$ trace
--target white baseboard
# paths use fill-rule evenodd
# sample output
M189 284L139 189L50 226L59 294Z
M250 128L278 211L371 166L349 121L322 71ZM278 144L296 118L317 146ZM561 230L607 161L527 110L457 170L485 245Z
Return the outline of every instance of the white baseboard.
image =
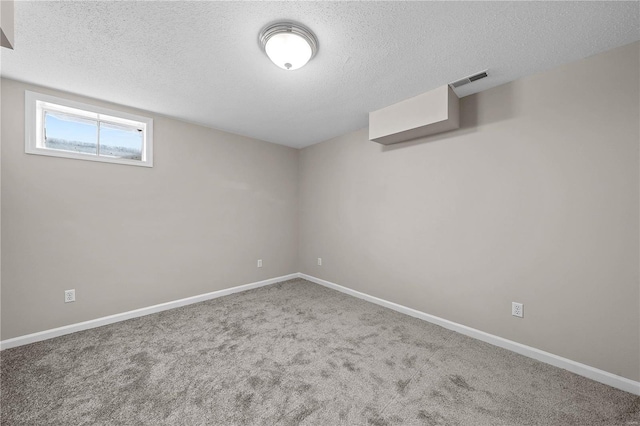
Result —
M636 395L640 395L640 382L634 381L590 366L503 338L429 314L382 299L324 280L315 277L300 273L299 277L304 279L364 300L443 327L448 329L511 351L566 370L593 380Z
M106 325L163 311L179 307L209 300L232 294L292 279L299 278L299 273L293 273L288 275L212 292L177 300L138 309L69 325L0 341L0 350L7 349L32 343L76 332Z
M636 395L640 395L640 382L635 381L562 357L469 327L379 298L321 279L301 273L296 273L190 297L78 323L0 341L0 350L12 348L80 331L98 327L179 307L217 298L236 293L296 278L301 278L364 300L443 327L468 336L543 362Z

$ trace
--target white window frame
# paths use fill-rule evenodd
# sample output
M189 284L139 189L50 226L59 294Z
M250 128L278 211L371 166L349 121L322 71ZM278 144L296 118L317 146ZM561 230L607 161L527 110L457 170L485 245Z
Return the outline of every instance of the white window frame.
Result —
M32 154L118 164L148 167L153 167L153 119L119 111L39 93L25 90L25 153ZM136 160L65 151L46 148L44 144L44 110L56 111L93 119L103 123L134 125L142 129L143 133L143 143L141 160Z

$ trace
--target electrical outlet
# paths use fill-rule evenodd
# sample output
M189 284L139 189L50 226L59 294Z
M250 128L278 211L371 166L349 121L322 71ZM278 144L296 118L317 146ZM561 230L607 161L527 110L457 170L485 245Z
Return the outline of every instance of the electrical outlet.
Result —
M512 302L512 315L518 317L523 318L523 305L522 303Z
M262 261L262 259L258 259L260 260L257 260L257 267L260 268L263 266Z
M70 289L72 290L65 290L64 294L65 296L65 303L74 302L75 302L75 289Z
M322 266L322 258L317 258L317 264L318 266Z

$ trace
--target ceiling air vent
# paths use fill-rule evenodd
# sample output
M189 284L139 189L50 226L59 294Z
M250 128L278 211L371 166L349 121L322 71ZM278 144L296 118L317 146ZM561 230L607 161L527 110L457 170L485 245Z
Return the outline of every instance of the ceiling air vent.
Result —
M456 88L484 78L488 76L487 71L487 70L481 72L464 78L451 83L450 84L451 87Z

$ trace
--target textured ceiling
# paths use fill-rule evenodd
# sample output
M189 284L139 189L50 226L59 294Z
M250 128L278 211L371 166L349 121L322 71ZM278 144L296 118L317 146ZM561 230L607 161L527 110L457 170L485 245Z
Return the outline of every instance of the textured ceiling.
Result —
M259 139L300 148L367 126L369 112L488 68L490 77L456 90L461 97L640 39L639 2L181 2L17 2L15 6L15 51L1 49L2 76L152 111ZM268 60L257 44L258 33L266 24L282 19L299 21L314 30L319 40L320 52L305 68L289 72L279 69Z

